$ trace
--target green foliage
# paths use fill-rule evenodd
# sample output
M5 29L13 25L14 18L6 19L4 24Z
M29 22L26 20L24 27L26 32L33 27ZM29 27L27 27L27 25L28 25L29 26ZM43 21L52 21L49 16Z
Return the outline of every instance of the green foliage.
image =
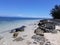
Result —
M51 10L51 14L54 19L60 19L60 5L55 5L55 7Z

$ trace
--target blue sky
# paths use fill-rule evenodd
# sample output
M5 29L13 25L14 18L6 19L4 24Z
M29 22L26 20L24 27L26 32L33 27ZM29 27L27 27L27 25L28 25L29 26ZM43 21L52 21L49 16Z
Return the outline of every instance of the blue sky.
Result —
M49 15L51 10L54 6L54 5L58 4L59 5L60 4L60 0L0 0L0 16L6 16L17 17L21 16L19 17L52 17Z

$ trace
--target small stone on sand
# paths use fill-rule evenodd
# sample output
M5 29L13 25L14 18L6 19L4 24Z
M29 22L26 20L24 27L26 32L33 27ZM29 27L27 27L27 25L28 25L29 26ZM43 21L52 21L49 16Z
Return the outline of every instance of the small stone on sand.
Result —
M13 40L14 41L21 41L25 40L21 37L19 37Z

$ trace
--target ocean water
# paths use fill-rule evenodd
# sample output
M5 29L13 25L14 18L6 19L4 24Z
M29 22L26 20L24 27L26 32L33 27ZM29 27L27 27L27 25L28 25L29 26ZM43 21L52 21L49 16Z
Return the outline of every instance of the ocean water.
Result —
M2 32L10 30L15 28L20 27L23 25L34 22L35 21L41 20L38 18L24 18L12 17L0 17L0 32Z

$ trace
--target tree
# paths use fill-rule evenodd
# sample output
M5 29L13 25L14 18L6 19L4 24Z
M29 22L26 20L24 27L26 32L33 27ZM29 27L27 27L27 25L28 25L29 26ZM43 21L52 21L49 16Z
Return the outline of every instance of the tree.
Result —
M60 19L60 5L54 5L56 6L52 9L50 14L52 15L53 19Z

